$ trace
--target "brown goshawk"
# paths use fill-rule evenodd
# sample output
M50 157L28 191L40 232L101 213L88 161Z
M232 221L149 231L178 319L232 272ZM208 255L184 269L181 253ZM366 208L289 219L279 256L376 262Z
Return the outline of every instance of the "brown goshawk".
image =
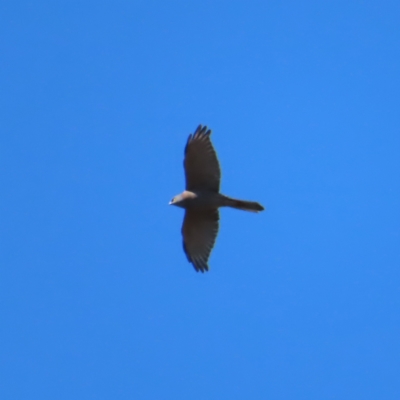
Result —
M200 125L193 134L189 135L184 153L184 166L186 182L185 191L173 198L169 204L186 209L182 227L183 247L189 262L193 264L196 271L204 272L209 270L208 260L217 236L219 225L219 207L230 207L246 211L257 212L264 210L263 206L256 202L234 199L219 193L221 172L217 156L210 139L211 130Z

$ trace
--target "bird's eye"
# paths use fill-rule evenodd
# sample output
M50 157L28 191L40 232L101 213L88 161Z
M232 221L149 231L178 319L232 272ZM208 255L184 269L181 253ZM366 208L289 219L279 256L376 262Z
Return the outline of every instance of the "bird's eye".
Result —
M172 204L174 202L174 198L172 198L171 201Z

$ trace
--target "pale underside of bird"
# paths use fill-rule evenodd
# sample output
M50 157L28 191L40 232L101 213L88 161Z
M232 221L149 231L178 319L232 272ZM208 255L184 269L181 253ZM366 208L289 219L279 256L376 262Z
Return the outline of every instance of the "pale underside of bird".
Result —
M182 227L183 247L188 260L194 267L196 271L204 272L209 271L208 260L216 239L219 227L219 207L229 207L246 211L257 212L264 210L263 206L257 202L234 199L219 193L221 174L218 159L210 138L211 131L205 126L199 125L194 134L189 135L184 152L184 165L186 184L185 191L173 198L169 204L186 209Z

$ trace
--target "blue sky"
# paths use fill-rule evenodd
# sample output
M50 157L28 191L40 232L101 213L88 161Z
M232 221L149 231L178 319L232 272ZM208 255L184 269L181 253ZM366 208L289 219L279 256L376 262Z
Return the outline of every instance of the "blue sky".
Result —
M0 397L10 399L400 399L400 212L400 48L399 2L393 1L290 1L282 2L240 1L28 2L19 1L0 4L0 175L1 179L0 272ZM180 233L183 211L167 205L170 198L184 189L182 160L185 141L199 123L209 125L223 171L222 191L229 195L259 201L268 209L259 215L222 209L220 232L207 274L197 274L183 255Z

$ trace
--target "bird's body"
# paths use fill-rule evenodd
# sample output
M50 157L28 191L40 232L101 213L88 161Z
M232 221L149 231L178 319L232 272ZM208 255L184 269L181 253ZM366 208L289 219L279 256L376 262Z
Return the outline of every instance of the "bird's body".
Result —
M229 207L247 211L258 212L265 209L258 203L254 202L234 199L219 193L208 191L199 191L195 192L189 191L184 191L173 199L170 204L186 209L203 209L212 208Z
M224 207L230 207L247 211L258 212L264 210L260 203L234 199L219 193L220 179L221 173L216 153L211 143L210 138L211 131L200 125L196 130L194 134L189 136L185 149L184 165L186 180L186 190L173 198L169 204L184 208L186 212L182 228L183 246L188 259L197 271L206 272L209 268L207 263L218 232L219 213L217 208Z

